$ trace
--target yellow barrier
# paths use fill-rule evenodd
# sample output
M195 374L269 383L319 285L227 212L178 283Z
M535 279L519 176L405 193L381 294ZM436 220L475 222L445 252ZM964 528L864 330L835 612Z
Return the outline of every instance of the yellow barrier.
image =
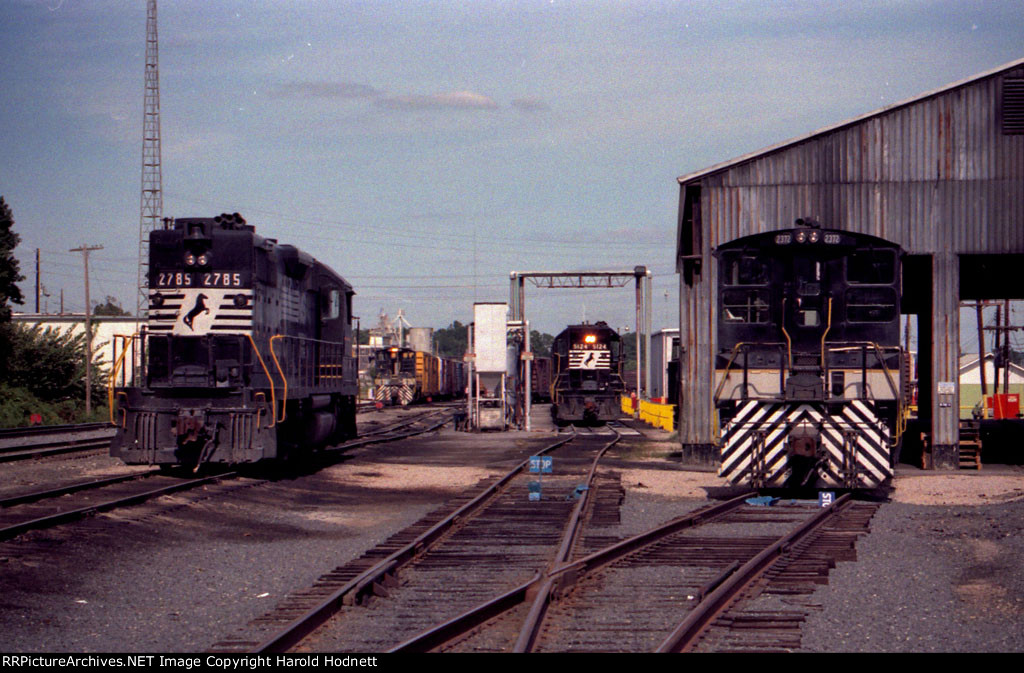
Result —
M641 420L655 427L661 428L670 432L674 431L674 413L675 405L669 404L659 404L641 400L639 407L639 415Z
M661 428L670 432L674 431L674 419L675 405L669 404L660 404L642 400L639 403L639 418L650 425ZM633 416L632 400L628 397L621 397L621 410L625 415Z

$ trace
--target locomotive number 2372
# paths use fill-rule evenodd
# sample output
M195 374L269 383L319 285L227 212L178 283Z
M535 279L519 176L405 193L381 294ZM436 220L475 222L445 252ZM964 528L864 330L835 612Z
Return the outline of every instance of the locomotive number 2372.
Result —
M157 283L158 287L240 287L242 283L242 273L210 272L199 274L195 274L183 272L162 272L158 274Z

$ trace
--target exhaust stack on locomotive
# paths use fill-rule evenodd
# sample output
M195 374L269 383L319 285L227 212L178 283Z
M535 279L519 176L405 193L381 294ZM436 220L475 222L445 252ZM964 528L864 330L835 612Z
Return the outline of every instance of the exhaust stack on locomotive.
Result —
M719 287L717 312L718 350L715 366L715 402L721 425L721 477L756 487L808 486L812 487L875 488L892 478L902 426L906 385L902 378L903 353L900 344L901 249L893 243L863 234L821 228L811 221L797 220L795 228L757 234L733 240L718 247Z

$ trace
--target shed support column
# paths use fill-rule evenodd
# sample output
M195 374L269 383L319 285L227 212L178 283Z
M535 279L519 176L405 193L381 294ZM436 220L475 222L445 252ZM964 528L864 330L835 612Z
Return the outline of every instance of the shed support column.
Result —
M931 436L932 458L935 469L957 469L959 465L959 314L959 261L957 255L941 251L933 257L933 308L931 337L932 341L932 431Z
M692 287L685 282L684 274L680 274L680 347L679 416L679 433L683 463L699 465L718 465L720 461L719 450L716 443L717 417L713 403L713 367L714 357L712 327L714 323L713 274L710 269L703 269L701 274L695 274Z

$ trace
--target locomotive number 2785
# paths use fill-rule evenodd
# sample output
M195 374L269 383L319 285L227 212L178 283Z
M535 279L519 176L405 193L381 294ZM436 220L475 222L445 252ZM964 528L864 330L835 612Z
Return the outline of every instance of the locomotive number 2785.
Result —
M210 287L240 287L242 283L242 273L212 272L203 273L199 279L201 282L197 283L195 278L196 274L179 272L173 273L166 273L160 272L157 279L159 287L189 287L193 286Z

